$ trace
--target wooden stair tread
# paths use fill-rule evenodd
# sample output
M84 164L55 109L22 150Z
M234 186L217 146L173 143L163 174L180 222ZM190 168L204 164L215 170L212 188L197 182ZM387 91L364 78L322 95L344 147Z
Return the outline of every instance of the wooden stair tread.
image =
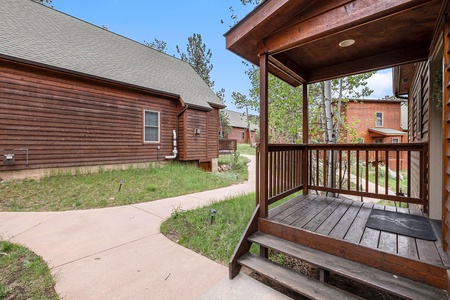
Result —
M302 261L307 262L320 268L342 276L363 284L388 292L407 299L448 299L446 291L414 281L409 279L394 275L384 271L326 253L270 235L259 232L257 232L249 237L249 241L299 259Z
M239 264L270 278L274 281L302 295L312 299L322 300L337 299L335 300L343 299L341 300L352 299L363 299L352 294L321 282L305 275L301 274L272 262L260 256L248 252L237 260Z

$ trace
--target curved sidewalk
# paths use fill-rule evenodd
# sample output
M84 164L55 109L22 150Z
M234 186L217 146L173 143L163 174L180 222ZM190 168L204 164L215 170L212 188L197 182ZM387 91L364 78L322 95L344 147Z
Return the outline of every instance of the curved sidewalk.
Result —
M253 160L249 167L249 180L245 183L215 190L127 206L79 211L14 213L0 212L0 237L25 245L47 261L56 277L56 289L62 299L289 299L284 296L256 281L242 274L232 281L228 279L228 268L181 246L167 239L159 230L161 222L170 216L174 208L181 208L187 210L225 199L230 196L253 192L255 187L255 165Z

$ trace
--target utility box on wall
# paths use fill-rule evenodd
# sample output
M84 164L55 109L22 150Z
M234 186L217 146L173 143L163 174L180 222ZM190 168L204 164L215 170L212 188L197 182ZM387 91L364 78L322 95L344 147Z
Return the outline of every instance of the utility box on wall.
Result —
M15 159L15 155L12 153L8 153L4 154L4 165L14 165L16 164Z

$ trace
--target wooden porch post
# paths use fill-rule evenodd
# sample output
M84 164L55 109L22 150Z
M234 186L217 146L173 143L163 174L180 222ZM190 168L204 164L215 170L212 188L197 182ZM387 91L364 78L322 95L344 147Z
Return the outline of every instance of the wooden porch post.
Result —
M260 212L260 217L265 219L268 215L268 54L260 54L260 65L259 63L260 71L260 155L259 181Z
M303 105L302 109L303 117L303 137L302 141L304 145L308 145L309 141L309 134L308 103L309 99L308 94L308 84L303 82ZM308 194L308 168L309 170L308 161L308 148L306 147L302 154L302 172L303 194L306 195Z

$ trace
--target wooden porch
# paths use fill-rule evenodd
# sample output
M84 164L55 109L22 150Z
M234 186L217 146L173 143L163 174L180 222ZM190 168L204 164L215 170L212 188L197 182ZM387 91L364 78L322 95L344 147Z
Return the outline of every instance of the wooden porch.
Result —
M419 210L381 205L364 202L357 202L343 197L337 198L314 195L300 195L270 210L268 219L260 219L260 231L322 251L341 257L363 263L370 266L386 270L407 277L417 277L418 281L442 288L446 287L445 273L450 264L447 254L442 250L441 229L437 222L432 222L435 233L438 238L436 241L429 241L388 232L372 229L365 226L372 209L381 209L416 215L424 215ZM436 269L439 274L429 273L430 268ZM407 265L409 270L404 269Z
M234 277L242 266L248 267L310 298L317 299L349 299L355 296L331 288L326 284L328 274L337 273L353 280L391 293L406 299L449 299L445 290L449 291L448 260L444 252L448 252L449 237L448 130L449 76L448 52L450 0L362 1L284 1L266 0L226 34L227 48L252 63L259 66L260 138L260 152L257 157L256 209L230 261L230 278ZM429 146L431 130L425 119L429 108L423 105L430 95L431 83L424 77L403 77L401 86L395 91L400 95L407 95L411 103L417 103L411 121L410 144L321 145L309 143L309 84L391 67L430 61L432 55L438 61L443 57L445 73L442 90L444 130L440 137L444 144L443 172L437 171L430 172ZM434 229L442 241L428 242L399 235L368 229L365 222L374 205L326 196L343 195L406 203L408 207L417 206L426 216L429 208L443 207L442 235L437 225ZM302 145L269 145L269 73L294 86L302 85ZM288 270L274 266L267 259L270 248L316 265L321 271L321 284L314 282ZM440 181L443 195L430 203L429 182ZM274 209L269 209L271 205L297 192L303 194ZM248 252L252 244L260 244L260 256L255 256ZM414 214L418 212L407 208L404 213ZM389 183L389 177L394 179L394 185ZM386 210L399 208L381 207Z
M270 210L268 218L257 218L258 230L245 238L249 242L259 244L263 258L267 253L267 249L275 250L319 268L322 282L326 283L332 273L405 299L449 299L445 290L447 286L447 271L450 265L450 261L446 253L442 250L441 229L438 222L431 222L437 241L430 241L368 228L365 225L372 209L395 211L407 214L424 215L419 211L414 209L386 206L365 202L359 202L343 197L338 198L315 195L299 195ZM322 284L317 286L312 279L307 280L297 273L286 269L275 267L275 264L248 253L238 259L236 263L266 276L288 288L313 299L351 299L355 296Z
M385 291L406 299L447 299L447 271L450 266L450 261L442 246L441 222L431 222L438 241L430 241L368 228L366 224L372 209L378 209L416 215L426 216L427 198L427 144L369 145L267 145L267 178L266 185L267 197L261 197L259 190L263 191L260 167L257 163L257 205L253 216L230 263L230 277L234 277L242 265L263 273L271 269L275 274L266 274L272 278L285 278L282 282L296 277L295 282L286 285L294 291L300 279L296 273L280 275L280 269L265 265L266 262L247 253L252 243L260 244L261 258L268 258L268 249L279 251L316 266L323 272L323 281L326 282L327 274L341 274L342 270L346 270L343 275L350 279ZM366 197L393 201L397 204L408 203L407 208L381 205L358 200ZM394 184L381 180L393 165L398 167L401 159L407 158L407 170L396 169L391 175ZM383 155L393 157L393 162L368 168L370 158ZM268 207L291 195L295 197L271 209ZM407 179L402 193L400 181L401 172ZM310 283L301 283L300 293L306 292ZM312 294L325 288L323 284L312 288ZM325 297L342 292L333 290L325 293ZM413 180L416 187L416 195L410 193ZM341 298L346 299L353 296L344 293ZM261 161L260 154L257 150L257 161ZM263 207L267 208L267 215L263 215ZM325 196L333 193L342 197ZM376 181L372 188L368 181ZM306 297L314 297L307 293ZM360 272L366 268L366 273Z

